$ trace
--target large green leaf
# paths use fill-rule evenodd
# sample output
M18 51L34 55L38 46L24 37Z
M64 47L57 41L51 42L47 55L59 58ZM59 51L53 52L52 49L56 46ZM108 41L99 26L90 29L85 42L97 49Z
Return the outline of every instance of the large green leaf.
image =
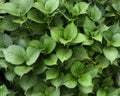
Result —
M81 33L78 33L76 38L71 41L70 43L72 44L81 43L85 41L86 39L85 35Z
M19 84L24 91L26 91L32 87L34 86L37 81L37 77L33 76L35 77L32 77L28 75L24 75L20 80Z
M59 0L47 0L45 4L45 9L50 13L54 12L58 7L59 5Z
M107 96L107 95L106 91L102 88L101 88L97 90L97 94L95 95L100 96Z
M6 61L14 65L18 65L22 64L25 60L25 54L26 56L25 51L22 47L16 45L12 45L10 46L4 50L3 51Z
M59 88L49 87L45 90L45 92L46 96L60 96L60 89Z
M92 19L96 21L100 19L102 17L102 13L99 8L95 5L94 6L90 6L89 11L88 9L88 13Z
M59 71L58 70L54 68L53 70L53 68L46 71L46 80L53 79L57 78L59 74Z
M9 3L0 4L0 10L2 10L12 15L16 16L20 16L20 14L17 9L17 5L15 3L7 2Z
M31 9L33 4L33 0L10 0L12 1L7 3L1 4L0 9L5 11L10 14L16 16L24 15Z
M18 12L22 15L24 15L32 8L33 4L33 0L12 0L10 1L17 5L17 8Z
M60 36L61 38L64 30L64 29L60 27L55 27L51 29L50 28L51 36L53 39L54 40L57 42L59 42Z
M84 70L84 64L78 61L73 62L73 65L71 67L71 72L75 77L79 77Z
M72 55L72 50L71 49L67 49L61 48L62 49L58 49L56 52L57 57L59 58L61 62L65 62L64 61L69 59Z
M113 35L111 43L114 47L120 47L120 34L118 33L117 33Z
M17 66L14 68L14 72L21 77L25 74L26 74L33 69L33 67L25 66Z
M89 73L85 73L83 74L82 74L80 78L79 77L78 81L82 86L88 87L93 85L92 82L92 77Z
M41 16L41 14L35 9L33 9L29 11L27 16L28 18L29 19L35 22L40 23L45 23L45 22ZM40 19L40 17L41 17L41 18Z
M74 76L73 78L73 75L69 73L65 75L67 76L64 77L63 85L64 85L69 88L75 88L77 85L77 80L76 80Z
M63 32L64 36L64 39L67 40L73 41L71 40L75 39L75 37L76 37L78 32L77 29L76 25L72 22L66 26L64 30L64 34Z
M53 85L57 88L62 85L62 84L64 80L64 74L62 73L60 73L59 76L51 81L52 85Z
M112 47L105 47L103 50L103 52L106 58L111 61L111 64L118 56L118 50L116 48Z
M31 46L29 46L26 51L27 59L26 64L29 65L33 65L31 64L35 63L39 56L41 51L40 49L37 49Z
M92 21L87 17L86 16L83 26L85 33L89 35L92 34L93 34L93 33L96 28L96 26L94 22Z
M48 57L44 59L44 63L49 66L56 65L57 65L57 56L54 54L49 55Z
M80 2L76 4L75 5L73 8L72 14L76 16L79 16L77 15L88 13L85 11L87 11L89 4L85 2Z
M0 88L0 95L3 96L7 96L9 92L6 86L5 85L1 85Z
M56 43L51 37L47 36L46 37L43 43L43 44L45 51L46 54L50 54L55 48L56 47Z

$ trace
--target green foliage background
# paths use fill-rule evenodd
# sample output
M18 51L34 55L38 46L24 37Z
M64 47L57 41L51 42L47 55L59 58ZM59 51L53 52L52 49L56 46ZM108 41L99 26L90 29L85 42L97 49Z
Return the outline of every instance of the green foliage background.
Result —
M0 0L0 96L120 96L120 26L119 22L120 18L120 0Z

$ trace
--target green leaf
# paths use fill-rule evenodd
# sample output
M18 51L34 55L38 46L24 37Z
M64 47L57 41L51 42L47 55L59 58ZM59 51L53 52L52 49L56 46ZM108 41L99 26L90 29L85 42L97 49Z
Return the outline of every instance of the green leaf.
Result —
M97 96L107 96L107 95L106 91L102 88L99 88L97 91Z
M117 11L118 11L119 14L120 12L120 4L119 0L114 0L114 2L112 2L111 6Z
M46 95L41 92L36 92L38 93L33 93L29 96L44 96Z
M22 64L25 60L25 50L21 47L16 45L12 45L10 46L4 50L3 51L5 58L6 61L14 65L18 65Z
M37 81L37 77L32 77L28 75L24 75L20 80L19 84L24 91L28 91L27 90L34 86Z
M89 4L85 2L80 2L76 4L73 8L72 14L76 16L79 16L77 15L88 13L85 11L87 11Z
M81 43L85 41L86 39L85 35L81 33L78 33L76 38L71 41L70 43L75 44L73 43L77 44L75 43Z
M46 96L60 96L60 89L59 88L49 87L45 90L45 92Z
M92 21L87 17L86 16L83 26L84 30L87 35L89 35L93 33L96 28L96 26L94 22Z
M5 74L6 79L11 82L13 82L14 79L16 75L13 71L8 70Z
M2 10L12 15L16 16L20 16L20 14L17 9L17 5L14 3L9 2L7 3L0 4L0 10Z
M50 54L55 48L56 47L56 43L51 37L47 36L46 37L43 43L43 44L45 51L46 54Z
M1 59L0 60L0 68L4 68L7 69L8 67L8 62L5 61L7 60Z
M2 48L3 47L7 47L13 44L13 40L12 40L11 36L10 36L6 34L0 34L0 47ZM6 21L6 23L7 23L7 22Z
M72 22L65 27L63 35L64 35L64 39L67 40L71 41L76 38L76 37L78 33L76 25Z
M40 16L41 14L35 9L33 9L29 11L27 15L28 19L29 19L37 23L45 23L45 22L41 16ZM41 17L41 20L40 18Z
M7 96L9 92L6 86L5 85L1 85L0 88L0 95L3 96Z
M36 48L37 49L42 49L42 47L43 47L41 42L38 40L33 40L29 42L29 45Z
M12 0L10 1L17 5L17 9L19 13L19 14L24 15L32 8L33 4L33 0Z
M79 77L78 81L82 86L88 87L93 85L92 82L92 77L89 73L85 73L83 74L82 74L80 78Z
M49 66L56 65L57 65L57 56L54 54L49 55L48 57L44 59L44 63Z
M119 96L120 92L120 88L109 88L109 90L107 96Z
M34 3L33 7L34 7L42 12L46 14L50 13L46 11L48 10L46 10L44 4L45 6L46 0L36 0L38 1Z
M53 85L57 88L62 85L62 84L64 80L64 74L62 73L60 73L58 77L52 80L51 81L52 85Z
M57 69L53 68L46 71L46 80L53 79L57 78L59 74L59 71Z
M73 47L73 57L76 58L81 61L88 59L89 59L89 57L86 49L82 46L77 46Z
M17 66L14 68L14 72L21 77L25 74L26 74L33 69L33 67L25 66Z
M27 65L31 65L35 63L37 60L39 56L41 51L33 47L29 46L26 51L26 53L28 60L26 62Z
M112 47L105 47L103 50L103 52L106 58L111 61L111 64L118 56L118 50L116 48Z
M93 20L98 21L100 18L101 20L102 14L102 13L99 8L95 5L94 6L90 6L88 12L88 13Z
M57 57L59 58L61 62L65 62L64 61L69 59L72 55L72 50L71 49L67 49L61 48L62 49L58 49L56 52Z
M85 96L86 96L86 94L92 93L93 91L93 87L91 86L86 87L84 86L79 86L80 91L85 94Z
M59 5L59 0L47 0L45 4L45 9L50 13L54 12L58 7Z
M64 30L64 29L60 27L55 27L51 29L50 28L51 36L52 37L54 41L59 42L60 36L61 38Z
M115 33L117 34L114 34L112 38L111 45L113 45L115 47L120 47L120 34L119 33Z
M64 85L68 88L75 88L77 85L77 80L74 78L76 77L74 77L69 73L67 74L66 74L64 78L63 85Z
M84 64L78 61L73 62L73 65L71 67L71 71L72 75L76 76L74 77L79 77L84 70L84 66L85 68Z

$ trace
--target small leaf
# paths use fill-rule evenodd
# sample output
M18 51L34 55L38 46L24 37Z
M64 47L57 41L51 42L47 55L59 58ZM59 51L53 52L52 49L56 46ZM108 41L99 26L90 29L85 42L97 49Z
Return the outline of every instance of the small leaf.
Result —
M78 61L73 62L73 65L71 67L71 72L75 77L79 77L84 70L84 64Z
M118 56L118 50L116 48L112 47L105 47L103 50L103 52L106 58L111 61L111 64Z
M5 85L1 85L0 88L0 95L3 96L7 96L7 95L9 92L6 86Z
M60 96L60 89L59 88L49 87L45 90L45 94L47 94L44 96Z
M79 77L78 81L81 85L86 87L94 85L92 83L92 78L90 74L88 73L84 73L86 74L82 74L80 78Z
M29 11L27 16L28 18L29 19L37 23L44 23L46 22L42 19L44 18L40 19L40 15L38 11L35 9L33 9Z
M85 19L83 27L86 34L89 35L93 33L96 28L96 26L94 22L92 21L87 17L85 18L87 19Z
M42 49L42 45L40 41L38 40L33 40L29 42L29 45L36 48L37 49Z
M11 82L13 82L14 79L16 75L13 71L8 70L5 74L6 79Z
M62 49L58 49L56 53L57 57L59 58L61 62L65 62L64 61L69 59L72 55L72 50L71 49L67 49L61 48Z
M51 37L47 36L47 39L46 37L43 43L43 44L45 51L46 54L50 54L55 48L56 47L56 43Z
M88 94L93 92L93 87L91 86L86 87L84 86L79 86L80 91L85 94Z
M7 2L9 3L0 4L0 10L2 10L12 15L16 16L20 16L20 14L17 9L17 5L15 3Z
M31 64L35 63L38 58L40 54L40 50L37 49L33 47L29 46L26 51L26 56L27 54L28 60L26 62L27 65L33 65Z
M28 75L24 75L20 80L19 84L24 91L28 91L27 90L34 86L37 81L37 77L32 77Z
M81 33L78 33L77 37L70 42L71 43L75 44L73 43L77 44L75 43L81 43L85 41L86 39L85 35Z
M90 6L88 12L88 13L92 19L96 21L100 19L102 17L102 13L99 8L95 5L94 6Z
M35 93L33 93L30 96L45 96L45 94L42 93L42 92L35 92ZM29 95L28 96L29 96Z
M54 54L49 55L48 57L44 59L44 63L49 66L56 65L57 65L57 56Z
M53 85L57 88L62 85L62 84L64 80L64 74L62 73L60 73L58 77L52 80L51 81L52 85Z
M118 33L117 33L113 35L111 43L114 47L120 47L120 34Z
M107 96L107 95L106 91L102 88L99 88L97 91L97 96Z
M46 14L50 13L46 11L48 10L46 10L44 4L45 6L46 0L36 0L38 1L34 3L33 7L34 7L42 12Z
M6 61L14 65L18 65L22 64L25 60L25 50L21 47L16 45L12 45L10 46L4 50L3 51Z
M17 9L20 14L23 15L24 15L32 8L33 4L33 0L11 0L13 3L17 5Z
M62 37L62 36L64 29L60 27L55 27L51 29L50 28L51 35L54 41L59 42L59 38Z
M78 15L88 13L85 11L87 11L89 4L85 2L80 2L76 4L73 8L72 14L76 16Z
M34 67L24 66L17 66L14 68L14 72L21 77L25 74L32 70L33 68Z
M52 79L56 79L54 78L58 77L59 73L57 69L54 68L53 70L53 68L46 71L46 80Z
M76 25L72 22L66 26L64 30L64 34L63 32L64 36L65 41L66 40L70 40L71 41L76 38L76 37L78 33Z
M59 0L47 0L45 4L45 9L50 13L54 12L58 7L59 5Z
M77 79L76 81L75 77L73 77L69 72L64 78L63 85L64 85L69 88L75 88L77 85Z
M8 62L5 61L7 60L1 59L0 60L0 68L4 68L7 69L8 67Z

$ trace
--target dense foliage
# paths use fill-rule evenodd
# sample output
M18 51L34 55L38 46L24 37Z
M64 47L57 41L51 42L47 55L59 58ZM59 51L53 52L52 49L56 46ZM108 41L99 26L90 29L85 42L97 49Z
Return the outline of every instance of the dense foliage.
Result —
M0 96L120 96L120 26L119 22L120 18L120 0L0 0Z

